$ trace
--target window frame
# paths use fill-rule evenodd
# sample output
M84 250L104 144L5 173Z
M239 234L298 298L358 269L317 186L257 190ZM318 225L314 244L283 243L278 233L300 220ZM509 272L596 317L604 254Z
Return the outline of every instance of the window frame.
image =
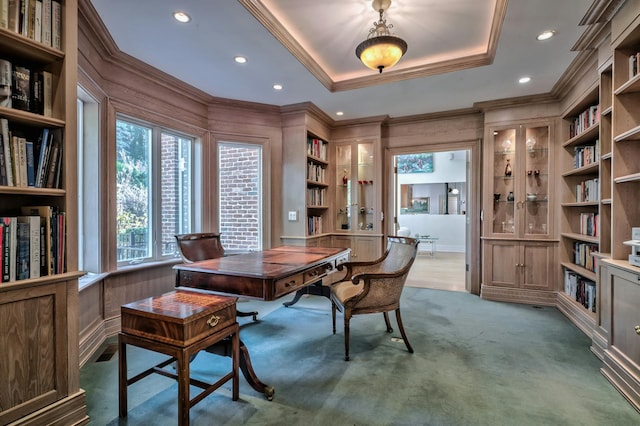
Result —
M151 152L150 165L151 172L150 185L151 185L149 206L151 210L149 217L150 236L151 240L149 244L150 252L146 257L118 261L117 256L117 215L109 220L113 220L116 239L114 257L118 270L132 266L179 258L180 256L177 250L169 254L163 254L162 227L162 186L159 182L162 174L160 149L162 142L162 135L167 134L180 139L186 139L190 141L190 184L189 193L191 208L189 213L190 233L198 227L196 220L198 216L197 207L199 205L196 181L198 169L196 162L197 146L200 142L199 137L165 126L160 125L148 120L137 118L129 114L116 111L114 123L114 146L117 150L118 145L116 128L120 121L150 129L151 133L150 148ZM116 199L115 204L118 202L117 179L113 181Z

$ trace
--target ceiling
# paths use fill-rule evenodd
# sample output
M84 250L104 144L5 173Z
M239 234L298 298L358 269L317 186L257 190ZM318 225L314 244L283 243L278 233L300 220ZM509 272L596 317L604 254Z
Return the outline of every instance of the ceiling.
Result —
M470 108L477 102L549 93L576 55L571 49L585 29L578 24L594 0L394 0L385 17L393 25L392 32L408 43L408 52L396 66L380 74L365 67L355 55L355 47L365 38L379 15L371 6L370 0L90 0L120 50L213 96L282 106L310 101L335 120L351 119L383 115L396 117ZM180 9L193 17L189 24L178 23L171 15ZM557 36L542 42L536 40L536 35L547 29L556 30ZM248 58L248 63L238 64L232 59L239 54ZM518 78L530 75L530 83L518 84ZM283 90L273 90L274 83L283 84Z

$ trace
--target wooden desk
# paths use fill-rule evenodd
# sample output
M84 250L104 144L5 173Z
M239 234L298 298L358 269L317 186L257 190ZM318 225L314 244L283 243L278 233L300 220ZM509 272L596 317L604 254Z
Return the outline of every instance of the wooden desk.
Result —
M173 266L176 271L176 286L196 288L224 295L239 296L261 300L270 301L305 288L310 285L319 282L330 273L336 270L337 265L349 259L350 249L288 246L256 252L246 253ZM255 390L264 394L270 400L274 397L274 388L261 382L253 370L248 350L240 339L240 368L247 381ZM228 353L228 349L220 345L214 345L206 351L224 355Z
M350 249L313 247L282 246L277 248L262 251L212 259L174 266L176 273L176 286L197 288L221 294L271 301L310 285L319 281L329 273L335 271L337 265L349 259Z

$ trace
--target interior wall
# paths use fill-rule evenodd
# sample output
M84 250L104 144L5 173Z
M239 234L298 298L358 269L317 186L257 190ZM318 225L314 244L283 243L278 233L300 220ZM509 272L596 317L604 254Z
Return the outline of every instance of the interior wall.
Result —
M438 251L454 252L465 253L466 234L466 219L465 214L446 214L444 198L448 196L447 185L455 182L462 183L466 189L466 151L446 152L433 152L433 173L398 173L397 178L396 197L400 194L403 185L413 185L412 199L429 199L429 213L404 213L399 202L395 213L400 227L409 228L409 236L424 235L439 239L436 244ZM460 210L466 212L466 190L461 190L458 195ZM426 250L431 248L426 246L421 249Z

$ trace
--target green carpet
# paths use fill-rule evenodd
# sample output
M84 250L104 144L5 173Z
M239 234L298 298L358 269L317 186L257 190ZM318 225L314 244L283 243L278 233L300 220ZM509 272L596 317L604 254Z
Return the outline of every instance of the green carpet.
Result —
M599 374L601 363L589 350L590 340L555 309L486 301L465 293L413 288L405 288L402 301L403 322L415 354L408 353L397 332L387 335L382 314L356 316L351 321L351 362L343 361L342 317L339 313L338 334L331 335L331 312L329 300L319 297L307 297L291 308L278 308L255 323L242 319L241 337L249 349L256 372L262 381L275 387L274 401L268 401L240 378L240 401L230 400L230 382L191 409L191 425L586 425L640 425L640 414ZM81 385L87 392L89 415L94 425L174 425L177 418L177 385L171 379L153 375L129 387L129 412L126 420L118 420L117 383L117 358L117 354L109 361L87 363L81 370ZM229 370L230 360L203 352L192 362L192 375L208 381ZM148 367L163 355L129 347L129 377Z

